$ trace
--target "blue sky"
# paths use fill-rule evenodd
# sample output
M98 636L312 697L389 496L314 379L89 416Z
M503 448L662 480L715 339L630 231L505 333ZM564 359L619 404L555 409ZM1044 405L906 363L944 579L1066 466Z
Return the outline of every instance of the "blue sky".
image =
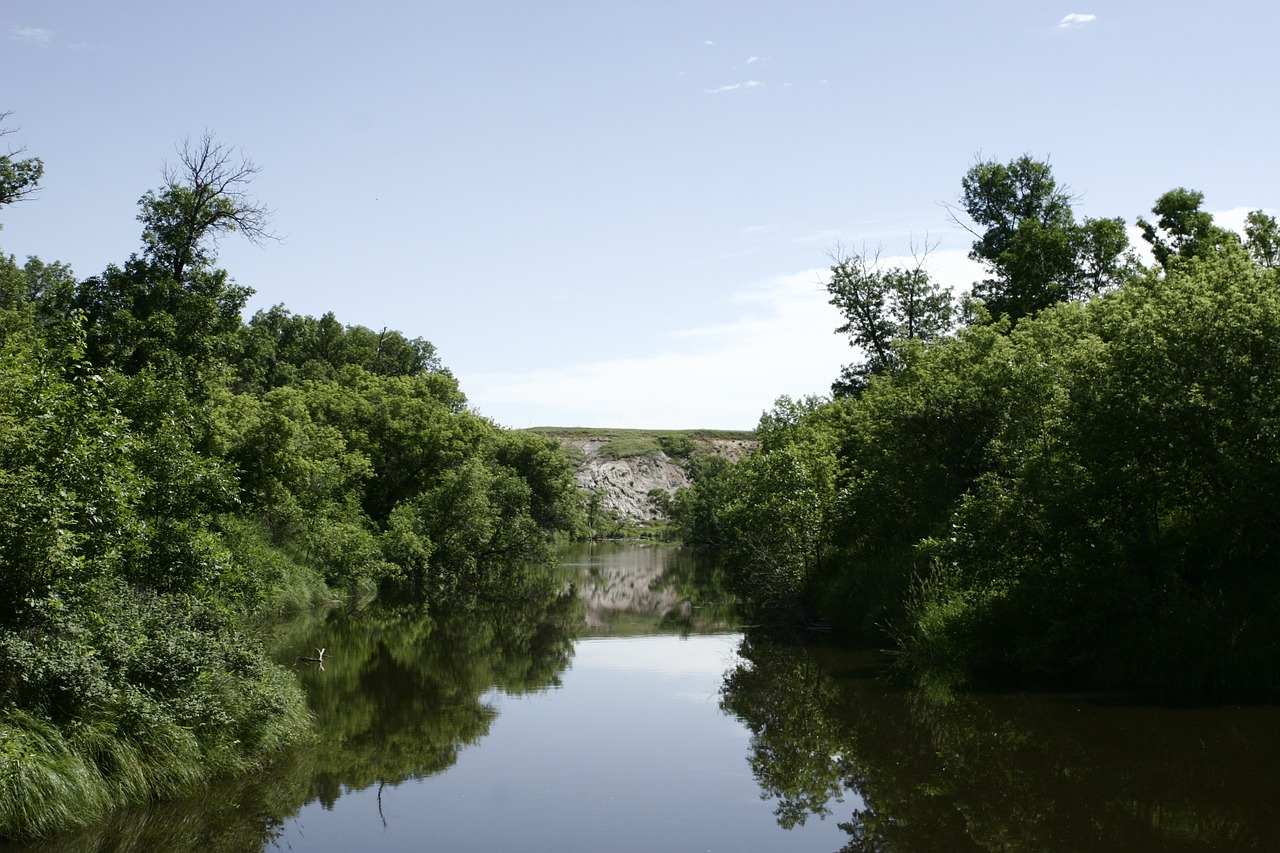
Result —
M1077 214L1136 218L1170 187L1195 187L1228 222L1246 209L1279 207L1276 48L1280 5L1256 2L805 2L586 2L265 3L230 0L216 4L8 0L0 10L0 111L10 110L8 142L44 159L47 173L39 199L1 210L0 251L68 262L82 278L126 259L140 244L135 205L183 139L211 131L263 167L251 190L272 210L281 244L223 243L219 259L238 282L256 289L251 310L279 303L298 313L334 312L343 323L392 328L433 341L477 410L505 425L750 428L777 396L823 393L853 351L832 332L840 321L819 283L827 252L836 242L898 256L929 234L936 276L960 288L977 277L964 258L969 242L944 211L975 158L1043 157L1078 195Z

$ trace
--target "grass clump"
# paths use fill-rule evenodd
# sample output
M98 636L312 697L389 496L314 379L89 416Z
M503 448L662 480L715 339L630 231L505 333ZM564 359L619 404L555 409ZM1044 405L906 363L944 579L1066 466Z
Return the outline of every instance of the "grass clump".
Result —
M619 459L641 457L655 457L662 447L656 438L647 436L615 438L601 449L600 453L607 458L615 460Z
M241 632L233 618L194 599L138 592L123 586L98 592L90 602L48 601L35 608L24 625L0 630L0 692L8 702L0 717L0 839L34 838L93 822L111 809L177 795L216 776L259 766L269 755L308 732L310 721L301 689L289 673L268 659L260 644Z

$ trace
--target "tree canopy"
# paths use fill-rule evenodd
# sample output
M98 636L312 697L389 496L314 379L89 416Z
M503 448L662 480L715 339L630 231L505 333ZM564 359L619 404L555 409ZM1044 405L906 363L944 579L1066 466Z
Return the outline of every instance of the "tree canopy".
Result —
M900 359L900 349L909 341L929 341L938 339L951 330L954 318L954 300L952 294L930 278L927 268L928 246L910 267L880 268L878 253L849 254L838 246L831 254L832 265L826 287L830 296L830 303L839 309L846 321L835 332L849 335L850 344L865 353L865 360L846 367L832 389L838 395L860 393L870 377L893 369Z
M1244 241L1214 223L1197 192L1178 188L1159 197L1147 236L1160 251L1149 269L1127 255L1120 220L1074 220L1068 197L1045 164L1023 157L1009 164L979 163L964 178L966 209L983 228L972 252L995 275L974 287L990 313L952 333L895 345L904 328L891 308L892 286L912 271L883 272L853 258L833 268L833 294L870 365L858 394L797 404L785 398L761 419L757 454L707 473L672 502L678 522L727 546L733 575L750 601L771 613L830 620L840 629L898 649L904 667L940 684L1140 685L1213 696L1280 693L1280 653L1268 628L1279 616L1280 484L1280 283L1275 262L1276 221L1258 210L1248 215Z
M33 197L37 191L44 169L42 160L36 157L22 158L23 149L11 150L4 154L0 154L0 207ZM0 138L15 132L9 128L0 128ZM10 112L2 112L0 116L0 124L9 117Z
M969 257L983 264L992 276L974 285L973 295L981 299L993 320L1008 317L1012 322L1064 301L1076 300L1105 291L1119 282L1126 272L1124 254L1127 244L1122 218L1075 220L1070 194L1055 180L1049 163L1024 155L1006 164L983 160L971 167L962 180L961 207L975 227L970 229L976 237Z

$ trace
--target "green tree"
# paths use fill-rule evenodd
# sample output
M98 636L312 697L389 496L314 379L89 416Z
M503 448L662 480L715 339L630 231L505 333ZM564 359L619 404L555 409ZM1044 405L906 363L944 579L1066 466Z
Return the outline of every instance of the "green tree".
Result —
M433 344L422 338L409 339L399 332L386 329L376 332L362 326L343 326L330 311L318 318L292 314L281 304L268 309L259 311L240 329L238 351L234 366L238 390L259 392L308 379L335 379L344 366L355 365L377 375L392 376L414 376L430 373L446 373Z
M928 253L928 246L912 267L879 268L878 253L847 254L839 246L831 253L832 265L826 286L833 305L842 312L846 322L835 330L850 337L850 344L865 353L864 361L846 366L832 389L837 396L860 393L870 376L893 369L899 360L896 348L904 342L935 340L951 331L954 318L953 298L950 292L932 280L925 269Z
M84 312L90 324L89 355L95 364L114 366L130 374L151 367L171 371L179 368L190 378L209 366L226 362L234 351L242 310L251 290L232 281L225 270L214 268L217 239L234 232L256 243L274 237L267 228L268 210L248 197L246 187L259 168L206 133L198 143L186 142L179 150L179 164L164 169L165 186L140 198L138 219L144 224L142 255L134 255L121 267L112 265L100 276L87 280L79 289L74 307Z
M149 191L140 199L138 220L144 224L144 256L175 281L182 282L190 271L210 266L214 260L212 252L221 236L235 233L257 244L276 237L269 229L270 211L247 194L247 186L260 170L259 166L206 133L197 141L186 140L179 149L177 164L166 166L163 172L164 187L159 191Z
M1280 227L1274 217L1257 210L1249 213L1245 223L1246 246L1251 256L1260 267L1271 270L1280 266Z
M743 459L728 470L728 487L716 514L732 556L731 571L754 605L766 609L788 609L803 602L829 549L833 512L837 495L837 464L833 434L822 417L823 403L814 397L796 402L783 396L762 417L756 433L761 443L758 452Z
M1014 330L1007 359L988 366L1005 374L1008 399L985 458L985 467L951 516L949 528L926 546L939 569L914 615L908 646L933 665L958 665L976 679L1040 678L1151 684L1208 691L1275 690L1279 650L1264 628L1280 610L1280 592L1272 568L1280 550L1275 433L1280 366L1280 306L1274 284L1236 245L1214 255L1151 272L1101 301L1049 311Z
M1159 265L1167 270L1175 258L1207 257L1227 243L1239 243L1239 238L1233 233L1214 224L1212 214L1201 209L1204 197L1203 192L1177 187L1161 195L1153 205L1152 212L1157 216L1154 224L1140 217L1137 222Z
M37 191L44 168L42 160L35 157L21 158L24 149L11 150L0 156L0 207L31 198ZM10 135L13 129L0 129L0 137ZM0 112L0 123L7 119L11 112Z
M670 502L670 515L679 527L683 541L696 544L724 544L725 532L721 525L722 511L731 493L731 471L734 464L724 457L711 454L695 454L688 461L689 486L678 488ZM593 492L591 497L598 505L598 495ZM594 506L588 502L588 513Z
M962 179L961 206L980 231L969 229L977 236L969 256L984 265L993 276L974 285L974 295L982 300L993 320L1006 316L1015 321L1059 302L1083 298L1114 286L1130 271L1124 255L1128 243L1121 218L1075 220L1069 193L1057 182L1048 163L1024 155L1006 164L990 161L977 162Z

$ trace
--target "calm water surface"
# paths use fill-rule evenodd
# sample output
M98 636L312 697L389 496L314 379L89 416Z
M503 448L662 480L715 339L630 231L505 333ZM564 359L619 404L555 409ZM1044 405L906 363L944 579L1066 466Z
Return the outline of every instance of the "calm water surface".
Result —
M326 669L296 665L317 716L318 741L279 759L265 771L226 783L195 799L128 811L99 827L31 849L62 851L182 850L405 851L883 851L1280 850L1280 710L1272 708L1177 709L1127 705L1106 697L1010 695L935 699L885 683L877 656L738 634L713 565L675 547L598 545L567 551L560 572L573 595L550 607L489 608L454 619L432 619L398 608L320 614L282 628L275 640L282 663L325 645Z

